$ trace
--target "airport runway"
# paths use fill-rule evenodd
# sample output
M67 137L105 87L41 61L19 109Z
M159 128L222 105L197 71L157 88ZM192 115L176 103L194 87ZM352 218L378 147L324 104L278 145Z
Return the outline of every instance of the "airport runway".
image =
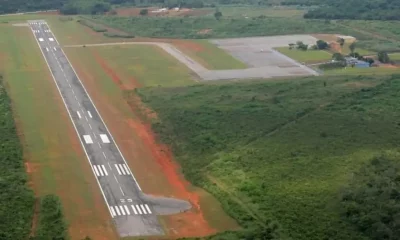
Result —
M164 233L156 214L162 210L157 202L142 193L141 189L113 138L83 85L46 22L42 20L37 20L33 21L28 21L33 34L47 63L81 143L104 198L117 230L121 237L130 236L163 235ZM167 214L180 211L188 208L187 203L184 207L177 211L165 211Z

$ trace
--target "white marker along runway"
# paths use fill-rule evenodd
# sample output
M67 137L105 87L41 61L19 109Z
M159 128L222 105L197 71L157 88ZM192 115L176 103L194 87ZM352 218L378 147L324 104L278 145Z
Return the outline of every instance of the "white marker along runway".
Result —
M46 22L41 20L29 21L31 29L55 82L84 151L90 164L112 218L121 237L130 236L153 235L162 235L163 231L154 212L152 203L147 201L114 140L107 128L95 106L83 85ZM128 201L129 205L123 204Z

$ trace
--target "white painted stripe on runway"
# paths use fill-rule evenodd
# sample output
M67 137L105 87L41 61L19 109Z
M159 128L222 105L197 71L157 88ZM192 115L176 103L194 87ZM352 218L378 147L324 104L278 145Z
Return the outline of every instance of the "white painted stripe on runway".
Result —
M120 172L119 168L117 164L114 164L119 174L120 176L121 174L121 170Z
M110 208L112 214L111 214L113 218L115 216L115 212L113 207L111 205Z
M108 136L105 134L100 134L100 137L104 144L105 143L110 143Z
M78 101L78 100L76 96L77 95L74 96L77 101Z
M152 213L148 205L147 204L143 205L145 206L149 214L151 214Z
M77 116L78 114L79 119L81 119L81 116L78 110L77 112Z
M89 124L88 124L90 129L92 130L92 126Z
M101 147L101 146L99 142L98 143L100 149Z
M53 42L54 40L54 38L49 38L49 41Z
M125 195L123 191L121 186L119 187L121 192L124 197Z
M101 176L104 176L104 174L100 166L98 166L98 170L99 170Z
M124 210L123 206L119 206L120 209L123 215L127 215L126 214Z
M104 152L102 152L105 159L107 159L107 158Z
M127 206L125 204L124 207L128 215L130 215L130 212Z
M92 144L93 143L92 139L90 135L83 135L84 139L87 145L88 144Z
M56 47L54 47L54 51L57 51Z
M108 162L109 169L112 171L112 169L110 163ZM115 175L114 174L114 176L115 176Z
M71 89L72 92L75 96L75 93L73 89Z
M130 175L130 171L129 170L125 164L123 164L124 169L125 168L127 175Z
M139 205L136 205L137 209L140 215L141 213L142 215L142 210L141 212Z
M99 173L95 165L93 165L93 168L96 174L96 176L99 176Z
M122 175L126 175L124 168L123 170L122 164L118 164L122 173L124 174Z
M77 135L79 136L79 140L84 151L89 164L91 165L91 161L81 137L79 132L73 119L70 111L66 103L64 96L63 96L58 83L52 71L48 61L43 51L41 51L42 55L51 74L58 91L61 97L66 110ZM88 94L86 90L78 76L74 68L70 65L72 69L77 77L79 81L90 101L93 105L97 112L98 114L98 111L92 100ZM110 206L108 201L102 188L98 179L96 177L96 181L101 192L104 200L106 204L108 207ZM68 58L65 54L63 50L61 49L62 53L66 58L69 65L71 63L70 62ZM40 44L37 38L35 38L36 41L39 48L40 50L41 48ZM126 162L123 156L118 147L119 146L116 146L124 161ZM110 132L109 131L103 120L100 115L100 118L105 126L108 132ZM138 186L139 190L141 190L135 178L133 177L137 186Z
M147 213L143 205L141 203L140 205L141 209L142 209L144 214L148 214Z
M91 119L92 117L92 116L90 112L91 111L87 111L88 114Z
M86 121L88 121L87 117L85 116Z
M131 207L135 215L137 215L137 211L134 206L135 205L131 205Z
M115 209L118 215L122 215L121 214L119 210L118 206L116 206Z
M108 175L108 173L104 165L101 165L101 167L102 167L104 172L107 177Z
M42 42L45 40L43 38L39 38L39 41Z
M47 52L49 52L49 48L46 47Z

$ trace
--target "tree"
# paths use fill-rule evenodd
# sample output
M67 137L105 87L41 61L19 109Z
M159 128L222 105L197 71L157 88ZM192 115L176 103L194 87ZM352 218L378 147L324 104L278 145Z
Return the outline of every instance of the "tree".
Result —
M341 198L341 213L345 220L355 226L359 231L372 240L380 240L384 239L391 240L400 240L400 234L400 167L399 158L383 155L374 158L367 164L354 174L348 186L343 192Z
M322 40L318 40L316 43L317 48L321 50L326 49L327 49L329 45L328 44L328 43Z
M345 41L345 39L339 37L337 40L337 41L340 45L342 47L344 45Z
M335 53L332 55L332 59L336 61L344 61L345 60L343 55L340 53Z
M216 12L214 13L214 17L218 20L220 20L222 16L223 16L221 11L217 8L216 7Z
M349 51L350 49L351 53L354 53L354 51L356 47L356 43L354 42L352 42L349 46Z
M289 49L293 49L296 44L292 43L289 43Z
M365 61L369 63L371 67L371 65L376 61L374 59L370 58L365 58Z
M148 9L141 9L140 11L140 15L143 16L149 15L148 14Z
M296 41L297 49L305 51L308 49L308 45L303 43L302 41L297 41L297 43Z
M379 51L381 52L378 52L377 57L378 55L378 60L383 63L390 63L390 59L387 53L388 52L383 51Z

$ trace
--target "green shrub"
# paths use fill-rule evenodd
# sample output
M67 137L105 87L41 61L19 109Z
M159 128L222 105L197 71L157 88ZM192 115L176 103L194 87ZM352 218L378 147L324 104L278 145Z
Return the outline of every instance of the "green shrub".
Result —
M96 25L84 19L80 19L76 21L79 22L79 23L92 29L93 31L98 32L105 32L109 31L107 29Z
M346 62L342 61L336 61L338 62L334 62L326 63L318 65L318 68L322 70L330 70L342 68L346 67Z
M35 235L35 240L65 240L69 239L67 225L65 221L61 203L59 198L54 195L47 195L42 197L40 203L39 215L38 224Z
M27 176L24 165L23 159L22 148L17 133L12 113L11 102L4 88L2 77L0 74L0 163L0 239L8 240L21 239L27 239L30 231L34 208L34 195L31 189L27 185Z
M107 32L103 34L105 35L103 36L114 38L133 38L136 36L129 34L125 34L113 33Z

